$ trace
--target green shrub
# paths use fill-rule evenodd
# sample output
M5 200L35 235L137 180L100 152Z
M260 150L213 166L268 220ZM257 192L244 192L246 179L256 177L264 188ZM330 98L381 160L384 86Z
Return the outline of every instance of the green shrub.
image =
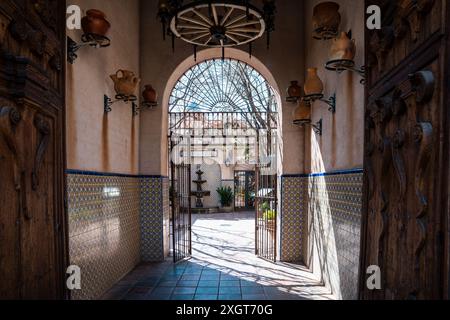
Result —
M217 189L217 193L219 194L220 198L220 202L223 207L230 207L232 204L234 195L232 190L231 187L221 187Z
M266 212L266 211L270 210L270 206L269 202L265 201L267 202L263 202L261 205L261 210L262 212Z
M276 216L276 210L267 210L265 211L263 216L264 220L275 220Z

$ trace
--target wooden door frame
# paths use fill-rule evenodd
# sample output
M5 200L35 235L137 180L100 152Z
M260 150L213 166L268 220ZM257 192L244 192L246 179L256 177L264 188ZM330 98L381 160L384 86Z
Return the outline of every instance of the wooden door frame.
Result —
M376 83L369 93L366 87L365 98L365 113L367 109L368 100L371 95L382 96L403 80L408 79L408 73L420 71L438 58L439 67L442 89L439 93L439 101L444 106L450 106L450 94L446 91L450 86L450 43L449 39L450 25L450 4L446 1L442 1L443 8L441 30L432 35L424 42L418 45L415 51L406 56L401 63L386 73L383 77L383 81ZM441 298L449 299L450 295L449 289L450 275L450 233L449 229L450 221L449 183L450 177L449 143L450 113L450 108L441 106L439 110L441 111L439 124L440 128L440 144L435 147L439 150L437 179L433 183L433 187L436 191L435 210L441 213L440 217L442 225L440 235L443 247L438 250L443 250L442 256L435 259L442 259L438 263L441 267L440 281L439 285ZM363 294L366 289L366 270L368 222L369 202L369 177L366 169L367 157L365 152L364 160L365 166L364 175L361 238L361 245L358 287L359 297L363 299ZM365 28L365 60L369 62L369 42L371 31ZM366 7L373 1L366 0ZM364 131L367 137L368 128ZM365 151L367 141L365 138Z
M23 7L13 1L5 1L0 7L0 12L5 21L5 42L0 45L0 59L4 68L0 73L7 84L1 93L5 100L22 111L29 110L51 119L54 125L54 131L51 138L52 146L58 146L52 161L54 162L54 173L53 180L49 182L54 188L53 197L49 200L54 206L53 224L54 228L53 247L55 258L51 278L58 282L52 285L52 298L59 299L70 299L70 294L66 285L66 269L69 263L68 217L66 199L67 187L66 171L67 165L66 152L66 114L65 110L66 98L66 66L65 62L66 52L66 3L62 1L48 2L37 10L27 1ZM38 81L43 77L50 77L57 73L56 88L49 84L47 88ZM51 33L45 45L30 40L34 33L47 35ZM56 17L54 23L37 17L49 14ZM49 70L44 70L42 66L48 60ZM18 298L23 297L19 291ZM47 44L51 51L47 51ZM34 130L40 130L37 126Z

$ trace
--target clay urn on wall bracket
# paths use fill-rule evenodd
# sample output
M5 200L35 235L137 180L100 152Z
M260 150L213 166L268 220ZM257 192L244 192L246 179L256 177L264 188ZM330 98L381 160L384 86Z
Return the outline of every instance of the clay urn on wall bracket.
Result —
M319 70L316 68L308 68L307 71L307 78L304 87L305 95L322 95L324 88L323 82L322 81L319 77L317 71Z
M134 72L126 70L121 69L116 72L117 73L109 76L114 81L114 86L117 96L126 97L131 97L135 96L136 88L140 81L140 79L135 76Z
M92 34L100 36L105 36L111 27L110 23L106 19L106 15L101 11L97 9L91 9L86 12L86 16L82 18L81 23L84 34Z
M299 126L303 126L311 123L311 106L303 101L301 101L298 105L298 107L294 110L293 115L293 124Z
M145 85L144 90L142 94L143 98L143 106L148 107L150 108L155 107L158 105L157 100L158 100L158 96L156 90L151 86L153 85Z
M355 57L356 51L356 47L355 40L351 39L349 35L345 32L341 32L340 36L334 39L331 46L330 50L330 54L329 61L340 60L344 60L353 61Z
M299 85L298 81L291 81L291 85L289 87L287 91L287 96L286 101L295 103L301 99L303 94L303 90L301 86Z
M144 90L142 93L142 98L143 98L140 105L137 105L134 101L133 104L133 113L134 115L138 115L140 110L145 109L152 109L158 106L158 95L156 91L152 86L153 85L146 85L144 86Z
M352 32L350 31L347 33L342 31L338 38L334 39L332 44L330 48L329 60L326 64L326 69L332 71L339 73L347 70L358 74L362 77L361 84L365 84L365 80L366 76L365 67L363 66L359 68L355 67L356 45L355 41L352 37Z
M305 95L302 100L307 104L312 105L316 101L321 101L326 103L329 107L329 112L336 113L336 96L335 94L328 99L324 99L324 95L323 93L324 89L324 85L317 72L317 68L307 68L307 76L306 81L304 87Z
M73 64L78 57L77 52L80 48L85 47L102 48L109 47L111 43L110 39L106 35L110 29L111 25L106 19L105 14L101 11L97 9L91 9L87 11L86 16L82 18L81 23L83 34L81 37L81 43L75 42L71 37L67 37L67 59L69 63Z
M314 39L321 40L327 40L335 38L339 32L339 26L341 22L341 16L339 12L340 5L334 2L323 2L314 7L312 20L313 24L313 35Z
M137 96L135 95L136 89L141 79L135 76L134 72L120 69L114 74L110 76L114 83L114 88L116 92L115 100L114 101L106 95L104 95L104 112L108 113L112 111L111 106L115 103L121 101L126 102L124 103L132 102L132 111L133 115L138 115L138 107L135 102L137 100Z
M293 124L300 127L311 126L315 133L321 136L323 132L323 122L321 118L317 123L313 124L311 118L311 105L302 100L294 111L293 114Z

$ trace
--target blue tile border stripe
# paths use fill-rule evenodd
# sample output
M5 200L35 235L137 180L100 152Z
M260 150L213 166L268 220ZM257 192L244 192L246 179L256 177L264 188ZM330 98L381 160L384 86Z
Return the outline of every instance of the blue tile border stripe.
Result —
M302 178L315 177L328 176L339 175L358 174L362 173L365 171L361 168L356 168L358 169L343 170L333 171L320 173L302 174L290 174L282 175L281 178Z
M168 179L168 176L158 175L138 175L115 173L102 172L79 170L72 169L68 169L64 172L67 174L88 175L93 176L101 176L118 177L141 178L155 178ZM352 169L348 170L343 170L327 172L320 173L302 174L289 174L281 175L281 178L299 178L327 176L339 175L354 174L363 173L363 169ZM235 181L232 179L227 179L221 181Z
M65 172L66 174L77 175L99 176L110 177L115 177L136 178L152 178L150 179L158 178L165 179L169 178L167 176L159 175L134 175L130 174L112 173L103 172L89 171L71 169L67 169Z

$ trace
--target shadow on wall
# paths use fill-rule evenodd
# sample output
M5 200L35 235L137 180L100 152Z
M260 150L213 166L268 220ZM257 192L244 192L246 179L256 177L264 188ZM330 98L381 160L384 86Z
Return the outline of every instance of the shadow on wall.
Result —
M325 177L321 176L313 176L309 178L308 189L309 208L308 229L308 250L307 254L308 260L308 265L314 274L319 277L324 285L331 290L337 299L342 299L342 295L340 285L340 278L338 258L337 253L336 238L334 232L329 195L326 188L318 187L326 185ZM325 169L320 147L315 135L313 135L311 141L311 166L312 172L325 172Z

